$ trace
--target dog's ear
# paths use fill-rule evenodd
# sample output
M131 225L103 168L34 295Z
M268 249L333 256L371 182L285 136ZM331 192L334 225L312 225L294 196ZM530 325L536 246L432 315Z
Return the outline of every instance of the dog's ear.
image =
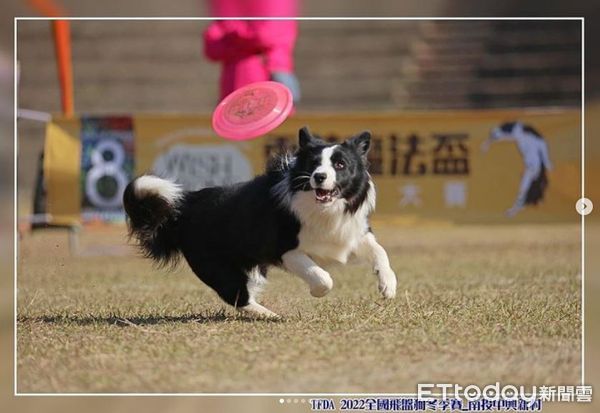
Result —
M299 146L301 149L304 148L310 144L314 139L314 138L306 125L299 130Z
M366 159L367 154L370 148L371 139L371 135L370 131L364 131L347 140L348 144L355 148L358 153L364 158Z

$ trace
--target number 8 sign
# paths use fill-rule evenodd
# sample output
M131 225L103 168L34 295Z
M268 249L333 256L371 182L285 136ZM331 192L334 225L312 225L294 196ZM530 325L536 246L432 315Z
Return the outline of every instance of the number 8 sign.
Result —
M125 116L121 117L88 117L82 118L82 127L81 138L82 142L81 181L83 196L82 212L91 213L118 212L122 210L122 195L128 182L132 178L133 168L133 125L131 117Z
M125 157L123 145L115 140L103 140L98 143L91 153L91 160L92 166L87 174L85 187L86 195L93 205L102 208L119 208L121 205L121 198L128 181L127 175L122 168ZM116 186L110 193L100 193L99 188L106 179L111 179ZM106 157L107 153L110 156Z

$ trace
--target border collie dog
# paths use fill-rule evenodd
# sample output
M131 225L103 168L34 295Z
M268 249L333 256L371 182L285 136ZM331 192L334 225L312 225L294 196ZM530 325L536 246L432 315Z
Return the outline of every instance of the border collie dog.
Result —
M549 182L546 171L552 170L552 164L550 160L548 146L542 135L534 128L521 122L506 122L492 130L488 139L481 148L486 152L492 143L500 141L515 141L524 163L525 168L521 180L517 196L512 207L506 211L506 215L510 217L515 215L527 205L536 205L542 201Z
M250 181L229 186L206 188L188 193L173 182L149 175L142 176L130 182L124 193L124 206L127 213L130 235L136 240L144 255L163 265L175 264L182 254L196 275L230 305L250 313L273 317L278 316L258 303L258 295L266 280L268 266L277 266L297 275L307 283L313 296L322 297L333 288L333 280L324 267L336 263L347 263L351 257L369 262L378 279L379 292L386 298L394 298L396 291L396 276L390 265L386 252L376 240L369 226L368 218L375 206L375 189L367 169L367 155L370 145L370 132L363 132L339 144L330 144L314 136L304 127L299 132L299 149L293 154L281 155L271 160L266 172Z

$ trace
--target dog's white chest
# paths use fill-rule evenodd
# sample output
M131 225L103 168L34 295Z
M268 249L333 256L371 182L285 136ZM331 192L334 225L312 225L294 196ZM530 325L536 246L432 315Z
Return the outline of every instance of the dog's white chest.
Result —
M298 249L306 253L319 263L337 262L346 263L348 259L368 230L367 211L360 211L355 214L344 213L345 204L341 200L337 200L331 205L325 208L315 203L314 195L310 192L301 192L294 195L292 202L292 209L301 222L301 228L298 235L299 243Z

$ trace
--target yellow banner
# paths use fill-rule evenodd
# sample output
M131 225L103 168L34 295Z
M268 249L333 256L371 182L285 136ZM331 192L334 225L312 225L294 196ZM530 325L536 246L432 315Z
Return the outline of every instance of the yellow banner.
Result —
M263 172L268 156L283 149L294 147L298 129L306 124L315 133L333 142L365 129L371 130L373 137L369 157L371 174L377 186L377 215L383 217L392 215L404 221L448 221L462 223L575 221L579 219L574 206L580 196L581 118L578 110L519 110L451 111L318 114L298 113L267 136L244 142L232 142L217 137L210 127L210 116L156 115L133 115L133 174L154 173L175 179L190 189L243 181ZM80 184L68 184L56 171L77 171L77 145L65 145L61 134L70 133L70 143L78 137L67 121L58 119L48 129L45 170L49 197L48 211L55 219L70 220L73 216L74 193L81 192ZM492 130L502 128L510 131L492 142L487 153L482 149ZM600 169L589 164L587 182L599 177ZM598 146L589 140L585 151L599 153ZM588 185L586 196L592 199L597 198L598 193ZM55 156L60 144L69 155ZM63 197L67 201L69 208L56 201ZM519 124L513 131L508 123L515 121ZM523 202L519 206L519 193Z
M79 138L80 123L77 118L48 123L46 130L46 135L44 147L44 176L46 184L46 208L52 223L56 225L72 225L80 221L81 201L79 187L81 145Z

